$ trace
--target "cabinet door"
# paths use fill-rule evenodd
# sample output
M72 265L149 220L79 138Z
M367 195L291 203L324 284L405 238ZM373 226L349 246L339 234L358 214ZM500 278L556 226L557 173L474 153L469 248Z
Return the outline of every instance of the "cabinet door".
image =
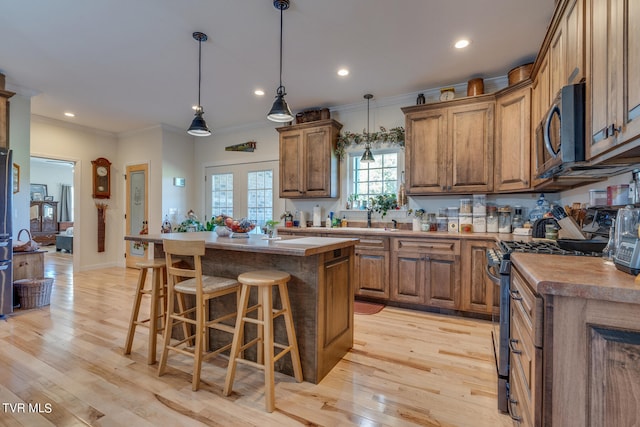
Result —
M624 124L621 132L618 136L618 141L623 142L629 141L640 135L640 19L640 2L631 0L624 0L624 10L628 11L623 16L623 28L625 29L623 45L624 59L624 78L623 82L624 86L622 97L622 106L624 115L621 120Z
M494 248L495 244L493 240L464 240L462 246L461 269L461 280L462 284L461 295L461 310L470 311L481 313L492 313L499 314L499 285L495 285L486 275L485 268L487 261L486 253L487 249Z
M497 99L495 155L496 162L495 169L495 191L512 191L529 189L530 178L531 126L530 118L531 104L530 87L528 86Z
M565 70L566 58L564 48L564 28L561 23L557 28L551 43L549 51L550 65L549 63L550 71L550 91L552 99L555 98L565 84L566 79Z
M280 198L295 198L303 195L303 184L302 180L303 174L303 150L302 133L298 131L285 131L280 134L279 152L280 162L279 164L280 168Z
M550 101L548 53L541 62L534 86L532 97L532 112L531 135L531 175L532 179L530 187L534 187L546 181L546 179L536 179L537 171L539 166L538 161L537 145L536 141L537 135L536 130L541 121L543 116L550 106Z
M424 275L425 297L425 303L430 306L451 309L457 309L459 298L459 280L457 270L456 258L453 256L425 256L425 271Z
M494 117L495 102L484 102L449 108L448 113L448 146L451 176L448 188L449 192L487 192L493 190L493 153Z
M574 0L567 5L564 16L565 40L566 53L565 72L565 84L574 84L579 82L585 77L584 62L585 53L584 50L584 0Z
M446 134L447 118L444 109L437 109L406 115L406 140L405 153L406 187L407 194L418 194L439 193L447 191L447 179L448 171Z
M303 184L304 192L306 197L336 197L331 195L332 187L331 174L332 170L331 163L334 157L331 133L331 129L325 126L305 130L303 133L303 141L304 147L303 151L304 167ZM334 183L334 188L337 187Z
M30 209L30 229L31 233L37 232L41 232L41 204L38 202L31 202Z
M57 203L47 203L43 203L41 208L42 218L41 227L42 225L42 232L57 232Z
M356 295L388 299L389 297L389 252L380 250L362 249L355 248L355 289Z
M587 156L592 158L612 147L615 143L615 136L608 131L609 126L616 117L616 81L622 82L622 67L618 65L620 60L619 56L622 49L622 43L617 42L622 29L617 27L617 20L615 10L610 10L610 6L615 5L619 0L610 1L595 1L589 2L590 12L590 77L591 81L590 100L588 104L591 108L590 142L587 147ZM621 72L618 80L616 68Z
M412 252L394 253L392 271L393 270L391 299L398 302L402 302L418 304L425 304L425 260L423 254Z

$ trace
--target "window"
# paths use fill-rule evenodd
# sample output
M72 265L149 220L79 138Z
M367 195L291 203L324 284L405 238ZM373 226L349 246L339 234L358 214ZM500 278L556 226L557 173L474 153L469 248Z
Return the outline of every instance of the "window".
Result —
M351 184L350 193L358 195L359 200L368 200L372 197L383 194L397 193L398 185L398 173L399 167L398 150L393 151L384 151L374 153L375 162L365 163L360 162L361 154L350 154L351 176L352 177Z
M233 217L233 173L220 173L211 175L211 207L210 216L213 217L222 214Z
M256 171L248 172L247 198L248 216L249 220L256 223L257 227L263 227L266 221L273 218L273 170Z

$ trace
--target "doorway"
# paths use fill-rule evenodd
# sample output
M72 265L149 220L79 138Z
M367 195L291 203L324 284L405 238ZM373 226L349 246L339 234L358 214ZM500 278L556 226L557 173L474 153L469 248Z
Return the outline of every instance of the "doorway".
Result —
M74 224L80 219L75 217L74 206L74 189L76 161L65 159L34 156L30 156L29 188L23 189L28 192L27 200L30 205L29 228L33 238L39 243L41 249L69 259L71 267L75 264L74 247Z

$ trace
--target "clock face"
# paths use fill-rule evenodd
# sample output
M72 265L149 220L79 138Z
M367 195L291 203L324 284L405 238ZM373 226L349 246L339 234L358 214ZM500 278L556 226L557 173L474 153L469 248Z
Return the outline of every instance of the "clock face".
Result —
M102 166L98 166L96 170L97 175L102 177L106 176L108 172L106 167Z
M451 90L442 91L442 92L440 96L440 100L443 101L451 100L455 98L455 92Z

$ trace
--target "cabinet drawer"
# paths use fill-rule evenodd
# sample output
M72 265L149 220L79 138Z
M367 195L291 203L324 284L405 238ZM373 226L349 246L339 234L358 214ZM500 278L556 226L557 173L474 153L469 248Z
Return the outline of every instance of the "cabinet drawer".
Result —
M393 250L398 251L402 251L414 253L443 254L444 255L460 255L460 240L420 239L408 239L394 238L393 241Z
M508 409L509 414L513 420L517 423L516 425L529 427L534 425L531 410L531 403L525 391L522 379L518 372L512 369L509 384Z
M517 270L516 268L511 268L511 285L510 294L512 313L512 318L515 310L519 310L522 316L523 321L529 331L530 329L534 345L538 347L542 347L542 339L543 333L542 329L543 317L543 302L541 297L535 295L524 279Z
M349 237L358 238L360 239L356 246L356 249L372 249L389 250L389 238L368 237L356 236L344 236L345 238Z

